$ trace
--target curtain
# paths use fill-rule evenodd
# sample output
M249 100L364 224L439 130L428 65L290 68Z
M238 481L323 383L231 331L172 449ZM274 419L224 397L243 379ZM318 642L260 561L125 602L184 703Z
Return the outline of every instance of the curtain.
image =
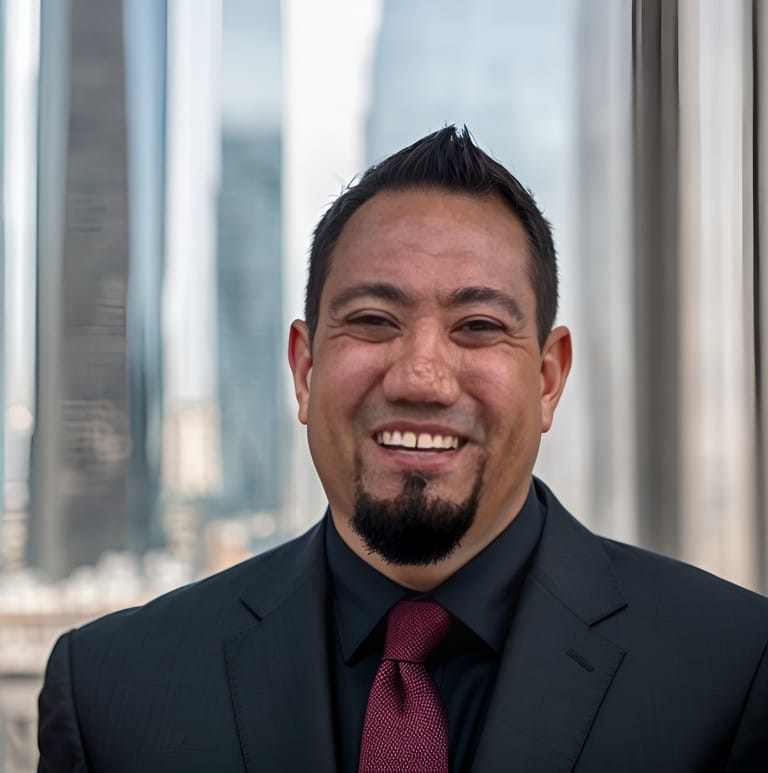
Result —
M761 222L765 222L765 115L766 55L758 43L765 40L765 12L759 2L722 3L717 0L635 0L633 7L633 252L637 439L636 443L638 534L643 544L675 555L749 587L766 590L765 463L764 375L766 278L761 267Z

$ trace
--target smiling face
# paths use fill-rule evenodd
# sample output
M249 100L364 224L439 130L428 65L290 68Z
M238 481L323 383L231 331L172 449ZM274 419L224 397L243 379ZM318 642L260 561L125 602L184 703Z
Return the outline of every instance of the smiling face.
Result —
M527 274L528 248L525 232L517 218L500 199L426 190L378 193L350 217L337 242L321 297L319 319L311 348L305 323L293 323L289 351L301 421L307 424L310 450L330 503L334 522L343 539L364 559L386 574L411 587L430 587L448 576L495 538L515 516L525 501L542 431L548 430L570 366L570 338L566 328L554 329L541 350L537 340L535 296ZM476 499L476 508L457 549L432 566L396 566L373 552L351 525L360 494L379 501L394 503L416 480L423 500L450 506Z

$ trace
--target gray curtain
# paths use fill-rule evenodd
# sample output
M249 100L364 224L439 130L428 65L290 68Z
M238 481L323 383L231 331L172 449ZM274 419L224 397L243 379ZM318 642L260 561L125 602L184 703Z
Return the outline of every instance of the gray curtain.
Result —
M766 276L761 261L761 222L765 222L765 125L766 55L759 43L765 40L766 12L760 1L720 3L715 0L635 0L633 7L633 241L635 382L637 427L636 470L639 540L650 547L671 553L747 586L766 590L766 526L764 377Z

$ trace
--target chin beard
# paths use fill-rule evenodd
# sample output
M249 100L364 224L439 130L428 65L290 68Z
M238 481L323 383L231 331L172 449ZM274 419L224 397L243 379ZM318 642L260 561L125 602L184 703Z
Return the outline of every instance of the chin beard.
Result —
M350 523L357 535L361 537L370 552L378 554L389 564L424 566L438 563L451 555L475 520L482 484L482 475L480 470L470 495L462 502L457 503L437 497L427 497L428 479L422 474L410 473L405 477L402 492L393 499L377 499L364 490L358 476L355 511Z

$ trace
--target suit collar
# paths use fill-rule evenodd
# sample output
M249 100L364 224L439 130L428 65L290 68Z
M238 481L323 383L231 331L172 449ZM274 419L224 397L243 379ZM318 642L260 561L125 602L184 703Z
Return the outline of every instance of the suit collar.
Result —
M568 514L545 486L536 481L540 498L547 509L546 525L532 568L526 580L505 647L472 773L494 773L503 759L517 769L549 772L573 770L596 714L626 652L599 632L599 622L626 607L611 566L598 540Z
M599 540L594 535L567 512L547 486L534 478L537 493L547 516L544 532L530 573L587 626L592 626L627 606L620 588L612 566Z
M279 546L255 559L253 571L248 584L241 593L241 602L259 619L263 619L296 593L301 591L305 584L316 579L319 573L324 574L326 565L324 550L325 528L325 519L322 519L305 534Z
M587 625L591 626L622 608L626 605L611 565L598 539L566 511L548 487L534 477L534 487L542 507L547 515L544 530L529 574L534 576ZM325 518L304 535L273 550L258 559L251 582L241 595L241 602L260 620L321 573L325 574ZM327 589L327 580L324 576L323 587Z
M394 604L402 598L425 596L438 602L488 646L499 654L502 650L522 582L541 536L544 521L543 506L539 503L535 488L532 483L526 502L517 516L500 535L449 578L427 594L418 594L387 578L355 553L341 538L334 526L332 518L327 519L326 548L336 619L343 654L346 662L362 647L367 645L370 636Z
M328 670L328 652L326 612L327 579L323 546L323 526L322 522L302 538L282 546L258 561L254 568L253 582L242 594L241 601L254 614L254 624L225 643L225 661L237 728L246 769L249 773L262 770L290 772L300 770L329 771L336 769L332 720L332 701Z

